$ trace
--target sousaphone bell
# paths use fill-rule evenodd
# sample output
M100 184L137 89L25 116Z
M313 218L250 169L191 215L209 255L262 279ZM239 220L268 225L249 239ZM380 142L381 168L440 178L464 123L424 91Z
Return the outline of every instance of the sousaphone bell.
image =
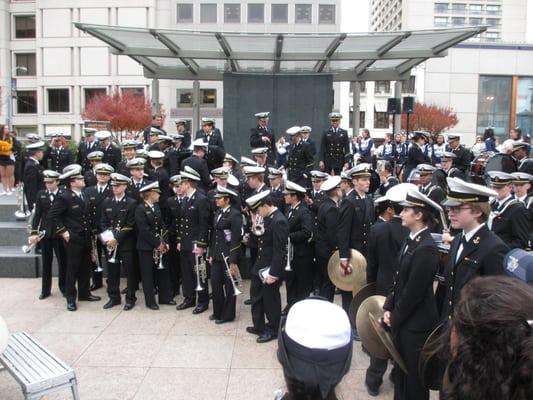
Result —
M367 263L365 257L358 251L354 249L350 249L349 265L352 273L344 274L340 266L340 259L338 250L333 253L328 262L328 276L332 283L338 288L345 291L357 291L366 284L366 269Z

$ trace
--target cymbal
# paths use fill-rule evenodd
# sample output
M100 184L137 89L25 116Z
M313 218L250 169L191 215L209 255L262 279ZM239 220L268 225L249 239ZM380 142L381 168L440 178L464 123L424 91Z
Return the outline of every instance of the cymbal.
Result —
M372 325L383 344L387 348L389 355L396 363L406 374L408 373L407 368L397 349L396 349L391 336L389 332L385 330L385 329L375 316L369 313L369 317Z
M340 267L340 259L338 250L333 253L328 262L328 275L333 284L339 289L347 291L356 291L366 283L366 267L367 263L365 257L358 251L354 249L350 249L350 253L349 264L352 270L351 274L343 274Z
M443 332L443 324L439 324L431 333L426 340L422 349L419 360L419 375L422 382L423 386L430 390L441 390L446 367L446 361L442 358L440 353L435 352L435 347Z
M349 308L348 315L352 325L356 325L356 316L361 303L369 297L375 294L376 290L376 283L374 282L365 285L358 290L353 292L353 298Z
M369 297L362 302L357 311L355 320L356 322L356 327L363 346L369 353L373 357L385 360L390 358L389 352L380 339L375 330L371 325L369 314L375 315L379 318L382 317L384 312L383 307L385 300L384 296L375 295Z

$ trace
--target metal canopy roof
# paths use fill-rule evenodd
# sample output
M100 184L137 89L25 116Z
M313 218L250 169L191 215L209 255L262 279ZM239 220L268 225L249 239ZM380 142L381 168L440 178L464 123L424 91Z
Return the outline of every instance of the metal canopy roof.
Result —
M361 34L349 33L339 33L323 34L204 32L185 30L138 28L74 23L77 28L107 43L115 54L128 56L143 65L145 77L155 79L208 80L222 80L224 73L295 74L310 74L323 73L332 74L334 81L401 80L408 78L411 68L430 58L447 56L447 49L484 31L487 27L471 27L455 29Z

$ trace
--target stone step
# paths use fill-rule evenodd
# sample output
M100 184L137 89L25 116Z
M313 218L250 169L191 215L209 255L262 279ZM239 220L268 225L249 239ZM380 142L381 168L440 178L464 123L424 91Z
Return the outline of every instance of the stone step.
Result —
M14 196L0 196L0 221L16 221L15 213L18 209L16 201L16 197Z
M27 244L27 240L29 235L27 229L27 223L22 221L20 222L0 222L0 246L17 246L21 246Z
M40 257L33 253L27 254L22 252L21 246L0 246L0 277L24 277L33 278L38 277Z

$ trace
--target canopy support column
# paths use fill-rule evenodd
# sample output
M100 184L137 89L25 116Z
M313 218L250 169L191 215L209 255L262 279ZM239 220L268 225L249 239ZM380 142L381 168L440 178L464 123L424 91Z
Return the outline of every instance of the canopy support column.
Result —
M394 114L394 118L393 131L394 135L400 133L401 129L401 109L398 114ZM394 85L394 97L400 99L401 99L401 81L396 81Z
M159 79L152 79L152 91L151 102L152 114L156 114L160 112L159 95Z
M360 88L361 88L359 81L351 81L352 101L353 101L352 112L351 122L352 122L352 136L358 136L359 132L360 122L361 124L360 117L360 96L361 92Z
M200 122L200 80L194 80L193 83L192 101L193 105L193 112L192 129L191 136L194 138L197 131L201 129Z

